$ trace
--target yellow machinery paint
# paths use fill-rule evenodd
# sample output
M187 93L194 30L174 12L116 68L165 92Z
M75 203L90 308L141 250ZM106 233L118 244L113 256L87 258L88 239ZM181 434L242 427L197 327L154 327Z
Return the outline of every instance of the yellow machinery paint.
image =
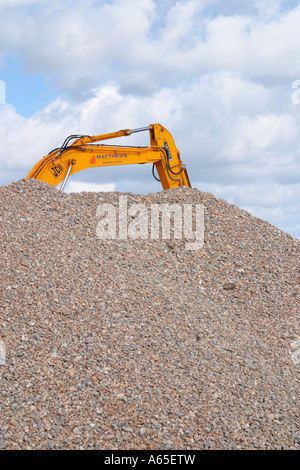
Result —
M35 165L26 178L32 178L47 182L51 185L56 186L62 182L60 190L63 190L69 176L84 169L115 165L152 163L153 167L153 176L161 182L163 189L168 189L183 186L191 187L187 171L180 158L180 153L176 147L172 136L168 130L156 123L143 128L135 129L126 129L111 133L94 136L69 136L61 147L53 150ZM150 135L150 145L146 147L120 146L114 146L94 143L97 142L130 135L134 133L148 130ZM154 166L158 176L157 178L154 173Z

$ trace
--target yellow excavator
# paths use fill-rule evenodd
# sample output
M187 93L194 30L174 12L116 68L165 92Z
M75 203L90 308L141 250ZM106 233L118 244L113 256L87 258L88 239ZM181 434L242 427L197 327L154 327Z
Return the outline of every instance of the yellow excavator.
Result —
M163 189L169 189L181 186L191 187L187 171L180 158L180 153L176 147L172 136L168 130L156 123L142 128L121 130L116 132L94 136L82 135L72 135L66 138L62 146L53 150L35 165L26 178L32 178L47 182L51 185L56 186L62 182L60 189L62 192L70 175L85 169L115 165L152 163L152 172L155 179L161 182ZM120 146L113 146L93 143L96 142L125 136L148 130L150 135L150 146L146 147Z

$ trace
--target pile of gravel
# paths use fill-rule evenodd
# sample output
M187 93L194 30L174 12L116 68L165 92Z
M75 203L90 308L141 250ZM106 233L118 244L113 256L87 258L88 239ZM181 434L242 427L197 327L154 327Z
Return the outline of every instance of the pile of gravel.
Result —
M45 183L33 180L23 180L0 188L1 216L0 405L0 449L300 449L299 404L300 334L299 329L299 241L266 222L233 205L197 189L183 188L142 195L111 193L64 194ZM150 208L152 204L203 204L205 209L204 244L200 250L187 250L185 239L99 239L96 232L100 205L108 203L117 208L121 197L127 196L128 206L137 202Z

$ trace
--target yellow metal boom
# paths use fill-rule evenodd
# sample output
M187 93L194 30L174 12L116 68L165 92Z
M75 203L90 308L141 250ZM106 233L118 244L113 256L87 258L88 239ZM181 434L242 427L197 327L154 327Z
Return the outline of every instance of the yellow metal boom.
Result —
M180 154L169 131L159 124L152 124L147 127L136 129L126 129L111 133L94 136L69 136L61 147L53 150L35 165L26 178L32 178L47 182L51 185L56 186L62 182L61 190L63 190L69 175L88 168L116 165L153 163L153 176L161 182L163 189L168 189L183 186L191 187L187 171L180 158ZM146 130L150 132L150 146L146 147L114 146L93 143L101 141L129 135ZM155 166L158 176L157 178L154 173Z

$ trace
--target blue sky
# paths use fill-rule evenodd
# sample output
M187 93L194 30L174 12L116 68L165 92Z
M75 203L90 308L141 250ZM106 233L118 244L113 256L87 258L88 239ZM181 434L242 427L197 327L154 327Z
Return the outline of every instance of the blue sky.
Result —
M0 78L6 85L6 103L0 105L0 157L1 161L0 184L5 185L26 176L34 164L51 149L59 146L69 134L97 134L130 127L135 129L158 121L170 130L190 173L193 186L216 195L245 209L295 236L300 238L300 162L300 69L299 65L300 21L300 1L268 0L247 1L221 0L128 0L94 1L0 0ZM68 184L67 190L98 189L139 192L160 191L160 187L146 165L120 168L110 167L95 172L89 171L76 174ZM139 135L126 144L135 146L148 136Z
M33 115L38 110L43 108L60 95L60 91L54 87L47 83L47 77L41 73L33 73L25 71L21 61L17 57L13 57L8 55L5 60L4 65L0 73L1 80L5 82L6 86L6 101L14 106L17 113L27 118Z

